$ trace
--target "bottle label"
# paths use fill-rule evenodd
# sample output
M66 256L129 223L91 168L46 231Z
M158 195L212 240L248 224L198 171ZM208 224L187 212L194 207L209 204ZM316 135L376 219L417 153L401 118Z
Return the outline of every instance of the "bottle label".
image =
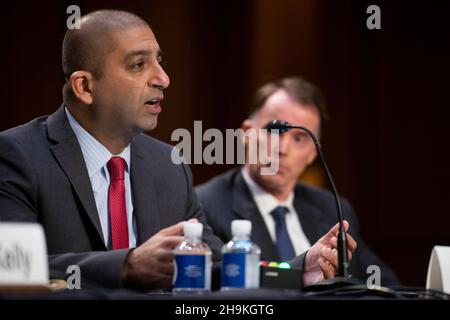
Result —
M174 256L174 279L173 288L184 288L201 289L210 290L211 255L197 255L180 254Z
M222 258L221 282L221 286L225 287L244 288L246 283L245 281L246 265L246 253L225 253Z

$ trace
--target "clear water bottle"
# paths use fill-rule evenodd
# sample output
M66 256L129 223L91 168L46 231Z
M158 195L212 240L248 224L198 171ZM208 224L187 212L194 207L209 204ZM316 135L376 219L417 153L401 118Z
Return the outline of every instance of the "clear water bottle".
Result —
M179 293L198 293L209 292L211 289L211 270L212 266L211 257L211 251L208 245L201 240L203 228L203 224L186 222L183 227L185 240L176 247L174 251L174 269L173 286L172 291L174 294Z
M233 237L231 241L224 245L222 249L221 282L221 290L225 290L237 288L259 288L260 278L260 257L261 251L259 247L250 240L251 228L252 226L250 221L246 220L234 220L231 224L232 233Z

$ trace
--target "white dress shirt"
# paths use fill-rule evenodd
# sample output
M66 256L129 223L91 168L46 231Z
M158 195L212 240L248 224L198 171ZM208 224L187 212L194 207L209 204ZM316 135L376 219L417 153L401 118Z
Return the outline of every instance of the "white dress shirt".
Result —
M124 178L125 178L125 194L127 217L129 240L129 247L132 248L136 246L136 222L134 218L130 178L130 152L131 146L129 145L118 155L111 154L108 149L82 127L70 113L66 107L65 111L70 124L78 140L85 161L95 200L105 244L109 248L111 247L110 234L110 221L108 201L108 196L110 177L107 167L108 161L114 156L122 157L126 163Z
M269 232L273 242L276 244L276 238L275 221L271 214L271 213L276 207L281 206L287 207L289 211L286 215L286 222L287 230L297 256L312 247L310 243L303 231L298 215L293 205L294 193L290 193L287 200L282 202L278 201L275 197L261 188L250 176L244 166L242 169L242 173L244 180L249 188Z

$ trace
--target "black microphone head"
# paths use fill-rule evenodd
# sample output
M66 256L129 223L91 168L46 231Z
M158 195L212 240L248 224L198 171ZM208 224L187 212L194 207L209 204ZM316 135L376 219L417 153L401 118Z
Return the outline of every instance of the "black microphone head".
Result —
M279 133L283 133L291 129L291 125L288 122L279 120L273 120L269 122L268 122L264 128L264 129L271 130L275 130L275 129L279 130Z

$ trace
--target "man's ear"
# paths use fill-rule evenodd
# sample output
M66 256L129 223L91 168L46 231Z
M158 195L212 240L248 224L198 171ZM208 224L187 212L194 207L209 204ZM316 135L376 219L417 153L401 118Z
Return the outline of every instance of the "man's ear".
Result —
M84 104L88 105L92 104L93 99L92 95L93 81L93 77L91 73L86 71L76 71L71 75L69 79L69 83L71 87L75 97L79 100Z
M241 125L241 129L244 131L244 135L242 137L242 142L246 147L247 143L247 135L245 134L249 129L253 128L253 125L251 120L249 119L247 119L243 121Z
M243 121L241 125L241 129L244 131L246 131L251 128L253 127L251 120L247 119Z
M317 156L317 151L314 145L314 148L309 155L307 159L307 164L308 166L313 163Z

